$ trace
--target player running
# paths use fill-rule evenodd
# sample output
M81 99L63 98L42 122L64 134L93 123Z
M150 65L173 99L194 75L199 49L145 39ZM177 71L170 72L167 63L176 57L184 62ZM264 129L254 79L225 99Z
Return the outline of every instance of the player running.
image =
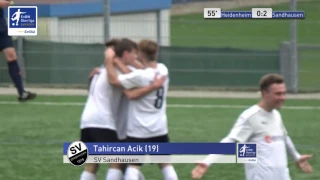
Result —
M283 78L277 74L269 74L262 77L260 84L260 90L262 94L262 97L259 103L250 107L241 114L227 137L226 137L220 142L227 143L235 142L246 143L257 143L257 163L251 163L245 164L245 172L246 180L290 180L289 171L287 161L287 150L294 159L297 165L304 173L312 173L312 166L307 161L312 155L300 155L295 148L287 132L282 120L280 113L277 109L280 109L285 99L286 89ZM205 161L199 164L192 170L192 179L200 179L208 169L210 162L214 161L217 156L213 155L209 155Z

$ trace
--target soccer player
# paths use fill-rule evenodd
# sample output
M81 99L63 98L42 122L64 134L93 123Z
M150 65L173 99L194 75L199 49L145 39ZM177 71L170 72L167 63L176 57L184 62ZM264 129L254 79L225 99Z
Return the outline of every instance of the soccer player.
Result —
M106 61L107 63L106 59L111 59L109 58L113 59L115 57L115 53L114 51L115 47L120 41L120 39L112 39L110 40L105 43L104 57L105 61L104 59L104 64L106 67ZM97 67L95 68L90 72L88 77L89 81L89 86L90 88L90 84L92 80L93 76L100 73L100 69L104 67L103 64L101 67Z
M280 109L285 99L286 89L284 81L282 76L277 74L268 74L263 76L260 82L261 99L259 103L245 110L238 118L228 136L224 138L221 142L257 143L257 163L251 163L245 164L245 175L247 180L290 180L289 170L287 166L287 150L295 161L297 165L303 172L308 173L312 172L312 166L307 161L312 155L300 155L297 151L290 137L289 137L285 127L280 112L276 109ZM216 155L209 155L203 162L199 164L192 170L192 179L200 179L207 170L210 164L210 161L215 159Z
M18 100L21 102L25 102L25 101L34 99L37 95L35 93L29 92L24 89L21 73L19 65L17 61L17 57L15 49L13 45L13 43L12 39L8 34L8 30L6 22L4 15L4 8L6 8L10 5L10 1L4 0L0 0L0 51L3 53L8 65L9 74L13 82L14 83L19 95Z
M81 116L81 122L80 126L81 130L81 141L86 142L119 142L119 139L117 135L115 122L116 118L113 110L119 107L122 93L122 91L115 88L108 83L107 74L106 68L103 67L99 69L99 72L94 75L90 84L89 92L86 104L84 108L83 112ZM137 58L136 57L136 52L137 46L134 42L130 41L123 41L119 42L115 41L111 45L107 45L106 51L113 47L117 44L121 50L119 53L121 54L120 59L126 64ZM97 171L99 166L98 164L86 164L85 168L81 175L80 180L95 180ZM106 176L106 180L122 180L123 175L120 169L120 164L111 164ZM162 82L156 81L148 87L145 87L151 89L155 88L159 88L162 84ZM106 57L105 58L109 57L109 53L105 53Z
M146 69L137 69L128 74L124 74L117 76L113 64L109 62L107 66L108 72L109 82L117 87L122 87L126 89L124 92L129 99L128 121L127 134L127 142L169 142L166 109L166 99L169 83L168 69L164 64L158 63L156 58L158 46L154 41L144 40L138 44L140 59L145 68ZM140 96L138 92L135 88L139 88L147 86L153 81L155 76L167 77L162 87L143 96ZM177 180L178 177L174 168L171 164L167 163L165 164L159 164L165 180ZM125 180L137 180L141 164L130 164L127 169L125 175Z

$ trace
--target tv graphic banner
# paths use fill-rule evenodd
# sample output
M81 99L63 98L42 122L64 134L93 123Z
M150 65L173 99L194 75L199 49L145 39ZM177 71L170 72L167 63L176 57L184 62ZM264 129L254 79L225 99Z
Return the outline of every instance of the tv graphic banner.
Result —
M305 12L303 11L275 11L274 12L272 8L254 8L253 7L251 11L222 11L221 8L204 8L204 18L207 19L305 19Z
M86 163L195 163L200 162L207 158L209 154L213 154L215 157L209 160L210 163L257 163L257 145L255 144L218 143L87 143L79 141L64 143L63 152L63 163L70 163L76 166L80 166Z
M37 34L37 29L38 11L37 6L9 6L8 9L8 35L11 36L36 36Z

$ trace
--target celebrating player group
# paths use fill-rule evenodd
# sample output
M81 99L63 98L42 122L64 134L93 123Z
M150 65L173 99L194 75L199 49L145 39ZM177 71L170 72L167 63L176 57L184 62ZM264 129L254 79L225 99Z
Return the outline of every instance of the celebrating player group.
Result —
M104 64L100 68L96 68L89 74L90 83L87 101L81 117L81 140L84 142L169 142L166 109L166 98L168 90L169 81L168 68L163 64L157 62L158 46L155 42L148 40L142 40L137 44L131 40L125 38L123 39L113 39L106 43ZM106 180L132 180L145 179L140 170L141 164L128 164L124 167L120 164L111 164L106 176ZM85 169L81 175L80 180L95 180L99 164L86 164ZM171 164L158 164L165 180L177 180L178 178L174 168ZM140 61L138 61L138 52Z

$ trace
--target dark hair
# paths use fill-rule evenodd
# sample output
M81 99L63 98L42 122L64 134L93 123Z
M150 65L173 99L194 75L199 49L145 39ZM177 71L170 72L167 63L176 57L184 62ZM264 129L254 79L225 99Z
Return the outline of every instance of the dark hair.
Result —
M112 47L114 47L118 45L120 41L119 39L112 39L110 40L106 42L105 41L105 46L106 48L114 46Z
M129 52L133 50L133 49L137 50L138 48L136 43L129 39L125 38L123 39L121 39L119 43L116 45L115 49L115 53L117 57L122 57L122 56L125 51L129 51Z
M280 84L284 83L284 80L282 76L278 74L268 74L266 75L265 75L261 78L260 83L260 91L266 90L267 91L272 84Z
M157 52L158 50L158 46L156 42L149 40L142 40L139 44L139 51L143 53L148 61L155 61L156 59Z

